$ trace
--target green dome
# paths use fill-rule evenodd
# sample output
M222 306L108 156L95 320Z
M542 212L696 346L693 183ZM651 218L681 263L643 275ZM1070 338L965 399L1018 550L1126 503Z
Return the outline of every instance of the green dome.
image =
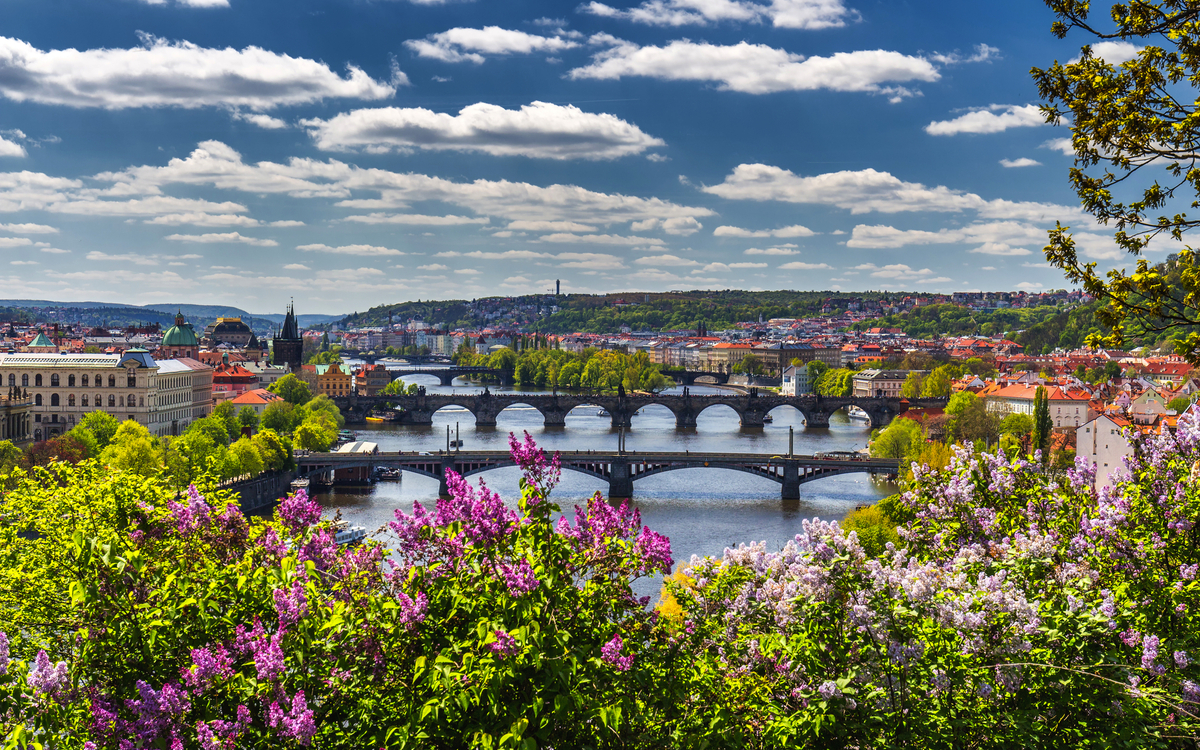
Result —
M189 347L195 347L199 346L199 340L191 325L185 321L181 313L176 316L175 325L167 329L162 340L162 346Z

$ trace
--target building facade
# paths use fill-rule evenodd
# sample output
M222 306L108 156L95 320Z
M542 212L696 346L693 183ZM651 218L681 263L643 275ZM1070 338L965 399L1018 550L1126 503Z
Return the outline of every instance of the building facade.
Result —
M331 398L348 396L353 395L352 377L348 367L343 364L336 363L316 365L316 382L317 386L316 393L326 395Z
M928 371L889 370L869 369L855 374L852 379L853 383L852 396L864 398L880 397L889 398L899 398L904 383L910 373L915 372L924 376Z
M255 337L252 330L239 318L226 318L222 317L211 323L205 329L203 337L210 347L224 343L240 348L247 347Z
M1122 458L1132 455L1132 446L1124 433L1131 423L1124 418L1101 415L1076 428L1076 456L1088 459L1096 468L1094 483L1097 489L1111 484L1110 474L1123 465Z
M33 398L18 387L8 389L7 394L0 392L0 440L6 440L11 442L18 448L25 449L32 441L32 410Z
M354 388L358 396L376 396L392 382L392 377L384 365L376 364L372 366L364 366L354 373Z
M189 358L194 360L198 360L200 341L191 324L188 323L180 310L176 316L174 325L165 331L160 345L155 357L160 360Z

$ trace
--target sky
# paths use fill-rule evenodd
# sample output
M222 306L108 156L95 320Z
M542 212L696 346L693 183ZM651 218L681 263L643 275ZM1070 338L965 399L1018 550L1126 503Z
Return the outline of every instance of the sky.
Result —
M400 301L540 293L561 280L563 292L663 291L692 289L901 290L1040 290L1066 287L1060 272L1044 263L1045 231L1059 221L1076 229L1081 253L1105 266L1120 258L1105 231L1081 212L1068 183L1068 128L1044 125L1029 69L1077 56L1082 39L1054 40L1045 4L1032 0L990 3L829 0L285 0L5 0L0 25L0 281L6 298L235 305L256 313L280 312L293 297L299 313L346 313ZM1130 50L1111 44L1104 59L1119 63Z

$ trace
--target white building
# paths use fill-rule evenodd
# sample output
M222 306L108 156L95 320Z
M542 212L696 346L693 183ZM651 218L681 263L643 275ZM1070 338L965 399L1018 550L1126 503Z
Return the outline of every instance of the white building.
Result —
M1096 467L1095 487L1099 488L1110 484L1109 478L1112 472L1123 465L1122 459L1132 454L1132 446L1122 432L1132 424L1124 418L1101 415L1083 424L1076 429L1076 455L1092 462Z
M1050 414L1055 428L1077 428L1092 416L1089 412L1090 395L1083 391L1068 391L1055 386L1045 386ZM985 396L987 410L1002 415L1016 413L1033 415L1034 409L1034 401L1038 385L1030 383L1020 383L1001 388Z
M811 376L810 367L811 361L801 366L790 365L784 369L781 385L781 394L785 396L795 396L813 393L813 380Z

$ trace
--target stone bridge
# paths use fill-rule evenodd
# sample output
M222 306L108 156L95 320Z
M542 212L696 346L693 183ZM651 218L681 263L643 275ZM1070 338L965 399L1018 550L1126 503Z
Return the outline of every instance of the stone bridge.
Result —
M491 393L486 389L476 394L422 394L410 396L356 396L338 397L333 400L349 422L362 422L373 408L397 408L400 424L431 425L435 412L449 406L458 406L472 413L479 427L495 426L498 414L509 406L526 405L540 411L547 427L563 427L568 413L576 407L586 406L605 409L611 417L613 429L632 428L632 416L648 405L662 405L675 415L677 430L695 429L699 415L705 410L717 406L727 406L737 412L742 428L763 428L766 414L781 406L792 406L802 413L808 428L828 428L830 416L840 409L855 405L867 414L873 426L883 426L910 407L945 407L947 399L917 399L798 396L791 397L762 393L752 389L746 394L691 395L686 389L682 395L625 395L533 394Z
M452 366L435 368L409 367L387 368L393 380L410 375L422 374L437 377L443 386L449 386L455 378L460 377L489 375L496 377L501 385L513 385L513 371L482 367Z
M609 482L609 497L625 498L632 497L634 481L668 471L693 468L721 468L741 471L780 483L782 500L794 500L800 498L800 485L826 477L854 473L894 476L899 470L900 461L896 459L873 459L847 453L819 454L814 456L722 453L658 452L645 453L629 452L568 451L558 453L563 469L586 474ZM313 453L297 456L297 476L314 477L341 469L361 467L392 467L440 480L439 494L447 495L447 470L468 476L497 468L516 465L508 451L440 451L436 453L407 452L363 454Z

